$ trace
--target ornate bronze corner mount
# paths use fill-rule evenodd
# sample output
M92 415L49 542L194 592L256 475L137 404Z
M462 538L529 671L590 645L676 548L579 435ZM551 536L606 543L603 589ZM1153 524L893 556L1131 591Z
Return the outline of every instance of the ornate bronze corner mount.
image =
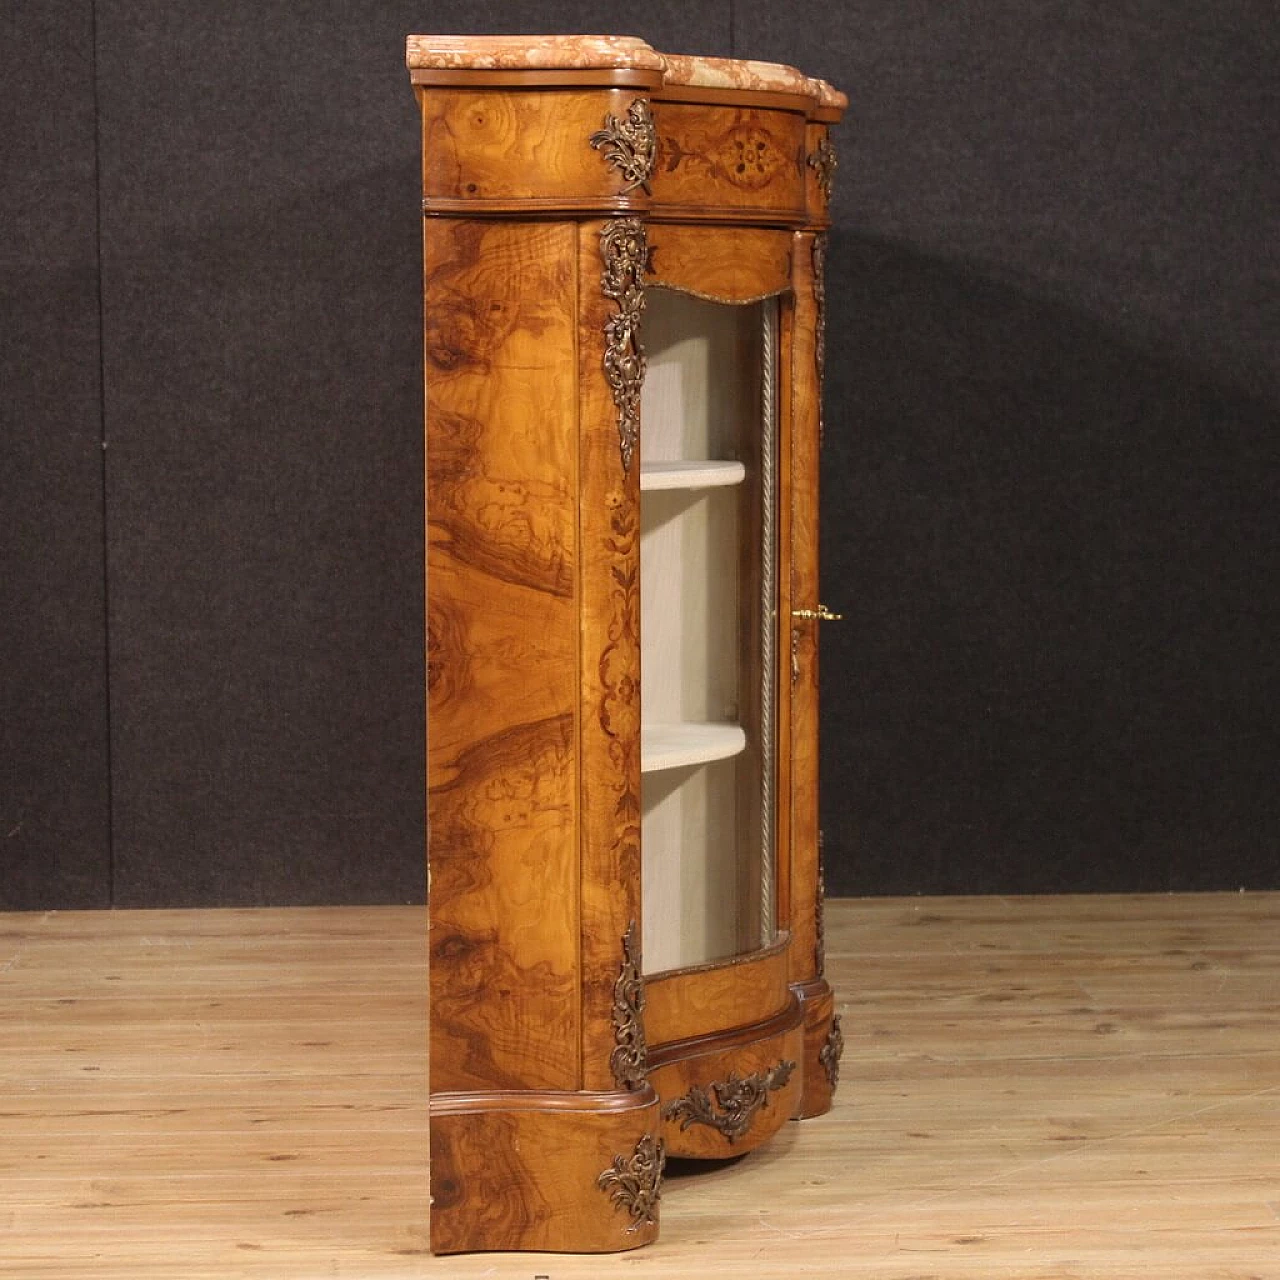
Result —
M832 1020L826 1041L818 1056L820 1064L823 1068L833 1091L838 1085L840 1063L844 1048L844 1041L841 1025L841 1015L835 1014Z
M618 304L618 313L607 320L604 329L605 335L604 368L616 408L624 474L629 471L639 436L641 390L646 369L646 360L638 332L645 302L643 275L647 254L647 243L644 223L638 218L609 219L601 233L601 252L605 267L601 285L603 295Z
M825 363L825 262L828 244L827 233L819 233L814 236L812 245L813 291L816 311L815 326L815 360L817 367L820 392Z
M819 233L814 236L812 246L813 292L816 313L815 317L814 352L817 380L819 448L823 445L824 427L823 397L825 370L825 339L826 321L825 298L825 263L828 241L826 233Z
M632 1219L627 1232L634 1232L642 1225L656 1224L656 1214L661 1192L661 1184L665 1162L665 1149L662 1140L646 1133L639 1141L631 1157L615 1156L610 1167L597 1176L597 1186L608 1194L613 1206L625 1209Z
M808 155L807 163L815 172L817 181L826 201L830 201L832 193L835 173L838 167L838 160L835 147L825 131L816 150Z
M616 1046L610 1056L610 1068L619 1089L634 1090L643 1087L647 1077L647 1046L643 1022L645 999L637 924L632 919L622 941L624 960L614 986L612 1018Z
M731 1144L748 1131L757 1113L768 1104L768 1094L785 1086L796 1066L794 1061L782 1060L772 1068L741 1078L732 1072L726 1081L712 1083L708 1088L697 1085L692 1086L687 1094L665 1106L662 1117L667 1120L679 1120L681 1132L696 1124L703 1124L715 1129Z
M631 103L624 118L620 119L612 114L606 114L604 128L592 134L589 140L592 147L602 152L607 163L619 170L626 184L621 193L625 195L639 187L651 195L649 180L652 176L656 155L656 133L649 103L646 99L638 98Z

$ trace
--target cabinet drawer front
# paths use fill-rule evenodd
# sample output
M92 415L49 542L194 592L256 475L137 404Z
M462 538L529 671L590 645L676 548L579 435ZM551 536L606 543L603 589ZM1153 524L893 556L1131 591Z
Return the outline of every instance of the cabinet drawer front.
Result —
M653 112L657 136L657 157L652 183L654 217L676 216L689 220L761 222L779 224L801 223L805 218L805 118L801 113L760 108L654 101Z
M622 119L644 91L629 87L511 91L461 87L433 89L422 96L424 211L430 214L531 217L558 213L615 213L647 207L647 192L642 185L631 185L591 140L610 119Z
M649 1081L660 1096L664 1138L668 1156L717 1159L742 1154L766 1140L799 1111L803 1092L804 1033L798 1006L792 1027L772 1030L758 1040L718 1048L713 1037L689 1046L687 1056L674 1057L649 1070Z

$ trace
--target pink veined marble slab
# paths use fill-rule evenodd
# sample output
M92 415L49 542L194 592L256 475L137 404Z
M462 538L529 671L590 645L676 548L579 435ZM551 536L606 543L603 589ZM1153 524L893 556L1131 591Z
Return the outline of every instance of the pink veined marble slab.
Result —
M407 42L407 65L411 69L504 70L627 68L663 70L663 59L645 42L635 37L579 35L549 36L478 36L410 35Z

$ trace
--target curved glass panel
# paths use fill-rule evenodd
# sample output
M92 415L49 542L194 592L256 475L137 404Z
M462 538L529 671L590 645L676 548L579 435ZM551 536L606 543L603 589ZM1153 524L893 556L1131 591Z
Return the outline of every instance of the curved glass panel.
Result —
M776 299L745 305L717 304L656 287L648 290L643 338L649 362L642 398L641 429L642 873L644 970L651 973L700 964L756 950L774 938L775 607Z

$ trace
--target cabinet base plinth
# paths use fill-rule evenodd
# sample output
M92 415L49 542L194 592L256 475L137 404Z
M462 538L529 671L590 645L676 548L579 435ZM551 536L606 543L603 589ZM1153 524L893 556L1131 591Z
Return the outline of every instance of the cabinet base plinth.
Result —
M434 1254L483 1251L615 1252L640 1247L657 1238L657 1211L664 1157L658 1099L651 1088L629 1093L438 1093L431 1098L431 1244Z
M825 979L817 978L791 987L802 1003L804 1027L803 1075L804 1089L796 1119L806 1119L822 1114L830 1109L838 1080L840 1056L843 1049L838 1017L834 1013L834 994Z

